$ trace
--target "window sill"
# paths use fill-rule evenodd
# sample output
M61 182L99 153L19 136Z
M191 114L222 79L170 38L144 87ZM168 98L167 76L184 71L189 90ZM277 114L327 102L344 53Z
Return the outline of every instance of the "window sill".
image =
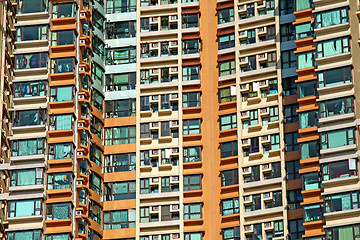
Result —
M28 222L30 221L32 223L36 221L42 221L43 219L43 215L34 215L30 216L14 217L9 217L6 219L10 222Z

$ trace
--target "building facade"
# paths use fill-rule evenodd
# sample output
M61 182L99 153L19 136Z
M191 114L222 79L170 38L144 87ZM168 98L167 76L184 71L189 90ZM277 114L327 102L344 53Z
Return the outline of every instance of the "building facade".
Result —
M1 180L0 236L4 239L55 240L211 240L253 240L264 239L347 240L360 238L358 159L359 142L357 102L359 70L359 16L357 0L108 0L0 0L0 62L2 67L0 76Z

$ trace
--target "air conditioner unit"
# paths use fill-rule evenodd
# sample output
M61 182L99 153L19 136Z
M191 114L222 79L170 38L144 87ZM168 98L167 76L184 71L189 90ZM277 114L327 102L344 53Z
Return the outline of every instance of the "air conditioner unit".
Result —
M177 204L173 204L172 206L172 210L179 210L179 205Z
M156 211L155 212L159 211L159 206L153 206L151 207L152 211Z
M152 178L151 181L153 183L159 183L159 178L155 177L157 178Z
M80 128L84 127L84 123L78 123L78 127Z
M79 180L77 180L76 183L77 186L83 185L83 181Z
M160 240L159 235L154 235L153 237L152 235L152 240L159 240L159 238Z
M6 204L2 203L1 207L3 210L6 206Z
M251 196L244 196L244 201L250 201L251 200Z
M83 156L85 154L81 151L77 151L77 156Z
M78 99L85 99L85 96L83 94L79 94L81 95L78 95Z
M84 39L80 39L80 44L85 44L86 41Z
M269 169L270 167L270 165L268 164L263 164L262 167L262 169Z
M79 71L81 72L85 71L85 67L79 67Z
M271 198L271 193L269 192L265 193L263 193L263 195L264 199Z
M243 170L244 173L250 172L250 167L244 167Z
M175 239L181 238L180 237L179 233L174 233L173 235L172 233L172 238Z
M268 229L271 228L272 228L272 222L265 222L264 224L264 228Z
M82 211L80 210L76 210L76 216L81 216L82 215Z
M86 17L86 14L82 12L80 13L80 17Z

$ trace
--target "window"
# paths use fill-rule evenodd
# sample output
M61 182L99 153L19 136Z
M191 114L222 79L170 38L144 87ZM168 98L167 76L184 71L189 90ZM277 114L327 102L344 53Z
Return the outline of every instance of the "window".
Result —
M107 202L108 201L114 201L128 199L135 199L136 193L136 182L134 181L128 181L130 182L126 182L106 183L104 185L104 196Z
M351 67L343 67L341 68L337 68L320 72L318 74L319 83L319 87L323 87L332 86L339 84L350 83L352 80L351 71Z
M171 212L170 208L172 208L175 206L167 205L162 205L161 208L161 221L168 221L175 220L179 220L179 213L175 212ZM167 235L162 234L161 236L162 240L170 240L170 234L165 234Z
M66 114L62 115L50 115L49 128L50 131L59 130L65 130L72 129L73 127L74 119L72 114Z
M222 230L222 234L223 238L221 239L226 240L240 240L240 227L238 226L234 227L228 228Z
M73 86L65 86L61 87L51 87L50 90L50 101L53 102L67 101L71 101L73 100L74 90Z
M53 144L49 145L49 151L48 149L49 156L49 160L58 159L68 159L73 157L73 155L74 147L72 143L59 143L57 144Z
M244 19L254 17L255 15L255 7L254 3L250 3L246 5L246 10L247 10L245 14L239 15L240 19Z
M255 153L259 152L260 148L259 147L259 137L254 137L250 139L250 145L249 154L254 153Z
M297 93L297 83L296 85L295 80L298 78L296 77L291 77L287 78L283 78L282 80L282 88L283 86L284 95L287 96L293 95Z
M320 113L320 118L327 117L329 117L343 114L352 113L353 111L353 99L352 97L349 97L345 98L340 98L332 100L324 101L319 103Z
M280 15L284 15L291 14L294 12L294 0L280 0Z
M301 158L304 159L316 157L318 156L318 152L319 146L318 148L318 143L317 141L313 141L311 142L307 142L300 145L301 149Z
M304 221L303 219L296 219L298 220L293 220L289 221L289 229L290 239L293 240L297 239L301 239L303 234L305 234L305 230L303 225Z
M110 22L106 24L106 38L108 39L112 39L131 38L136 37L136 21L125 21L123 22Z
M200 105L200 92L191 92L189 93L183 93L183 108L190 107L199 107Z
M101 167L102 165L102 160L103 152L100 147L99 147L95 144L93 143L90 148L90 160L95 163L99 166Z
M198 219L202 218L202 204L200 203L191 203L189 204L184 204L184 219Z
M281 166L280 162L274 162L276 163L271 163L271 170L272 171L264 172L264 178L265 180L275 178L281 177ZM266 168L267 166L268 165L263 165L263 168Z
M48 11L48 1L38 0L19 0L18 3L18 14L34 13L39 12L44 12Z
M69 171L68 173L60 173L48 174L47 187L48 190L57 189L63 189L70 188L71 186L72 179L72 175Z
M235 46L235 35L233 34L226 34L228 35L223 35L218 37L219 50L229 48L231 48Z
M158 214L151 214L149 213L150 207L141 207L140 210L140 223L151 222L158 222L159 220Z
M70 240L71 238L70 239L70 234L68 233L64 233L66 234L56 234L46 235L46 240Z
M187 81L196 80L200 79L199 70L200 70L200 66L194 65L196 66L184 66L183 69L183 74L182 81Z
M297 69L300 69L307 68L315 66L314 53L315 52L305 52L303 53L298 53L297 56Z
M18 240L22 239L31 240L41 240L42 232L41 230L28 230L30 231L25 231L7 232L7 234L8 240Z
M258 240L263 239L262 234L262 224L260 223L258 224L254 224L253 227L253 233L247 234L246 235L246 239L249 240ZM246 226L245 227L246 229Z
M261 194L254 194L256 195L252 195L252 204L250 205L245 205L245 212L255 211L261 209ZM244 199L251 197L249 196L245 196Z
M247 172L250 171L250 167L251 169L251 174L246 176L244 176L244 181L245 183L257 181L260 181L260 166L258 165L256 166L255 166L243 168L243 172Z
M270 135L270 142L271 150L279 149L280 147L280 141L279 134L272 134L274 135Z
M300 178L299 169L301 169L300 161L298 160L294 161L290 161L286 162L286 166L287 180L301 179Z
M257 125L259 124L258 115L258 111L257 109L255 110L251 110L250 113L249 121L249 125Z
M90 176L90 189L97 193L97 194L101 195L102 191L102 180L98 175L93 172L92 172Z
M178 184L170 183L170 178L172 177L161 177L161 192L178 192L179 190L179 186Z
M220 62L219 65L219 74L220 78L222 76L231 75L236 73L235 60L231 60L229 61Z
M348 22L348 9L346 8L342 8L338 9L335 9L318 13L315 16L315 27L318 28L326 27L334 25L336 25Z
M256 55L254 56L249 56L248 59L248 64L246 66L242 67L241 68L241 72L243 72L252 71L257 69L257 66ZM244 60L245 62L246 60L246 56ZM264 57L265 57L265 55L261 56ZM241 58L240 61L242 60Z
M200 39L189 39L187 40L183 40L182 43L182 53L185 54L190 54L199 53L200 47Z
M190 120L183 120L183 134L185 135L196 134L200 134L201 130L201 120L199 119L192 119Z
M195 147L188 147L183 149L183 161L186 162L194 162L201 161L201 147L197 147L199 146Z
M313 172L311 173L303 174L302 176L303 190L311 190L320 188L320 180L319 173L317 172Z
M295 40L294 37L295 32L295 28L293 24L292 26L292 23L287 23L289 24L282 24L280 30L281 40L282 42Z
M312 4L311 0L296 0L295 11L299 11L311 8L311 2Z
M106 12L107 14L120 13L131 12L135 12L136 10L136 1L132 0L107 0L106 3Z
M31 126L40 125L44 125L44 121L46 118L45 113L46 115L46 111L45 110L37 109L35 110L27 110L15 111L14 117L13 120L13 127Z
M92 39L92 48L93 52L99 56L102 60L105 60L105 44L100 38L95 35L94 35Z
M92 17L93 17L92 21L94 26L99 29L102 33L103 32L104 24L105 19L100 12L95 9L93 9L93 13ZM94 38L93 39L94 41Z
M306 128L313 127L318 125L318 112L316 111L310 111L306 112L300 112L299 115L300 120L299 123L299 128L301 129Z
M360 235L360 225L358 224L356 225L348 225L339 227L327 228L326 229L326 239L329 240L333 240L352 239L359 239Z
M276 106L274 107L269 107L269 121L271 122L278 121L279 119L279 114L278 107Z
M48 35L47 26L45 25L34 25L32 26L25 26L16 28L17 32L17 40L18 42L23 41L33 41L46 40L48 39Z
M103 77L105 73L105 70L99 65L95 62L93 62L91 71L92 73L92 77L94 81L95 82L99 83L102 87L103 85Z
M221 184L222 188L224 186L234 185L239 183L238 178L238 169L234 169L232 170L222 171L221 174Z
M128 46L130 47L124 47L112 49L107 49L106 52L106 64L109 65L119 65L124 64L135 63L136 61L136 47L132 46Z
M105 128L105 145L113 145L124 144L135 143L136 137L136 130L135 126L125 126L123 127Z
M135 116L136 112L136 99L131 98L131 99L116 100L110 101L106 101L105 104L105 113L107 118L122 117Z
M135 228L136 213L136 209L128 209L126 210L114 211L104 212L104 230L115 229L131 228Z
M312 25L311 23L305 23L303 24L299 24L295 26L296 32L296 40L305 39L313 36Z
M321 133L321 143L322 149L344 146L348 145L355 144L354 128L349 128L347 129L343 129Z
M268 52L267 55L267 64L263 66L260 62L260 68L269 67L276 66L276 60L277 62L276 56L276 52Z
M220 129L221 131L230 129L235 128L237 128L237 115L235 114L228 114L230 115L220 116Z
M51 220L70 219L71 217L71 204L69 203L57 203L55 204L47 204L46 209L46 220Z
M14 96L15 98L26 97L30 97L45 96L46 94L46 86L44 81L37 81L33 82L27 82L13 83L14 85Z
M325 198L325 209L326 213L332 212L343 211L354 209L358 209L359 207L359 199L358 192L348 192L344 193L331 195L326 195Z
M287 191L288 209L290 210L302 208L301 203L303 200L303 195L301 193L301 189L297 189L295 190L289 190Z
M60 4L54 4L53 7L52 11L52 15L54 19L59 18L75 17L76 8L74 3L64 3Z
M11 179L10 182L10 186L19 186L34 185L38 185L43 183L43 169L41 168L37 168L35 169L24 169L14 170L10 172Z
M41 215L42 213L42 200L40 199L31 199L27 200L8 201L8 205L9 209L8 211L9 217L19 217L28 216Z
M219 89L218 95L219 97L219 103L223 103L227 102L236 101L236 86L229 86L231 87L223 88Z
M108 173L116 172L131 171L135 171L136 165L136 154L134 153L124 153L126 154L106 155L105 158L105 172Z
M99 224L101 224L101 217L102 213L101 215L102 210L101 206L96 203L97 202L91 201L90 201L89 218L93 220Z
M12 146L12 155L13 157L18 156L24 156L31 155L44 154L44 139L42 138L38 138L36 139L18 140L14 140L11 142Z
M145 166L150 165L154 163L153 167L157 167L158 159L154 160L149 157L149 155L150 151L140 151L140 166Z
M15 60L16 64L15 69L18 70L30 69L41 68L46 68L47 66L48 54L46 53L34 53L32 54L21 54L15 55Z
M74 31L72 30L65 30L61 31L57 31L50 33L52 34L51 45L54 46L66 45L75 44L76 40L76 35Z
M238 154L238 145L237 141L231 141L233 142L229 142L221 143L220 146L221 154L221 158L224 158L233 156L237 156Z
M315 81L307 81L303 82L300 82L298 85L298 98L303 98L312 96L316 96L317 94L315 83Z
M284 229L283 222L282 220L278 220L273 222L274 226L274 230L271 232L267 232L266 235L268 240L272 240L274 238L280 237L284 236Z
M317 44L317 58L318 58L335 55L337 54L346 53L350 51L349 40L348 36L343 38L339 38L325 41L318 43Z
M288 105L284 106L284 111L285 123L293 123L298 121L298 115L296 111L299 107L298 104L294 104L292 105Z
M218 24L226 23L229 22L233 22L234 20L234 8L228 8L224 9L218 10L218 14L217 12L218 18Z
M348 160L332 162L322 164L322 173L323 181L331 180L341 178L346 178L348 177L357 176L357 163L356 159L348 159Z
M266 202L265 204L265 208L270 208L282 206L282 192L280 191L276 191L272 192L272 201Z
M130 73L112 74L106 75L105 79L106 91L118 91L131 90L135 89L136 81L136 75L135 71Z
M291 51L282 51L281 53L282 69L291 68L295 67L296 65L296 57L293 50L289 50Z
M184 233L185 240L202 240L202 233Z
M222 215L224 216L238 213L240 212L239 207L239 198L230 198L232 199L227 199L221 200L221 205Z
M190 28L199 27L199 13L195 13L193 14L183 14L182 17L182 28Z
M187 175L189 176L184 176L184 191L200 190L201 188L201 175Z

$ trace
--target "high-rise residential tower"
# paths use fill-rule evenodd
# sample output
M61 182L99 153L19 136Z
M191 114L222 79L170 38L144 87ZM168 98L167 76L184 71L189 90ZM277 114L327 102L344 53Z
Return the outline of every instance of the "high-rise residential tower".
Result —
M356 99L359 93L359 1L353 0L94 0L0 0L0 113L1 123L0 238L12 240L156 240L347 240L360 239L360 221L358 161L360 104Z

